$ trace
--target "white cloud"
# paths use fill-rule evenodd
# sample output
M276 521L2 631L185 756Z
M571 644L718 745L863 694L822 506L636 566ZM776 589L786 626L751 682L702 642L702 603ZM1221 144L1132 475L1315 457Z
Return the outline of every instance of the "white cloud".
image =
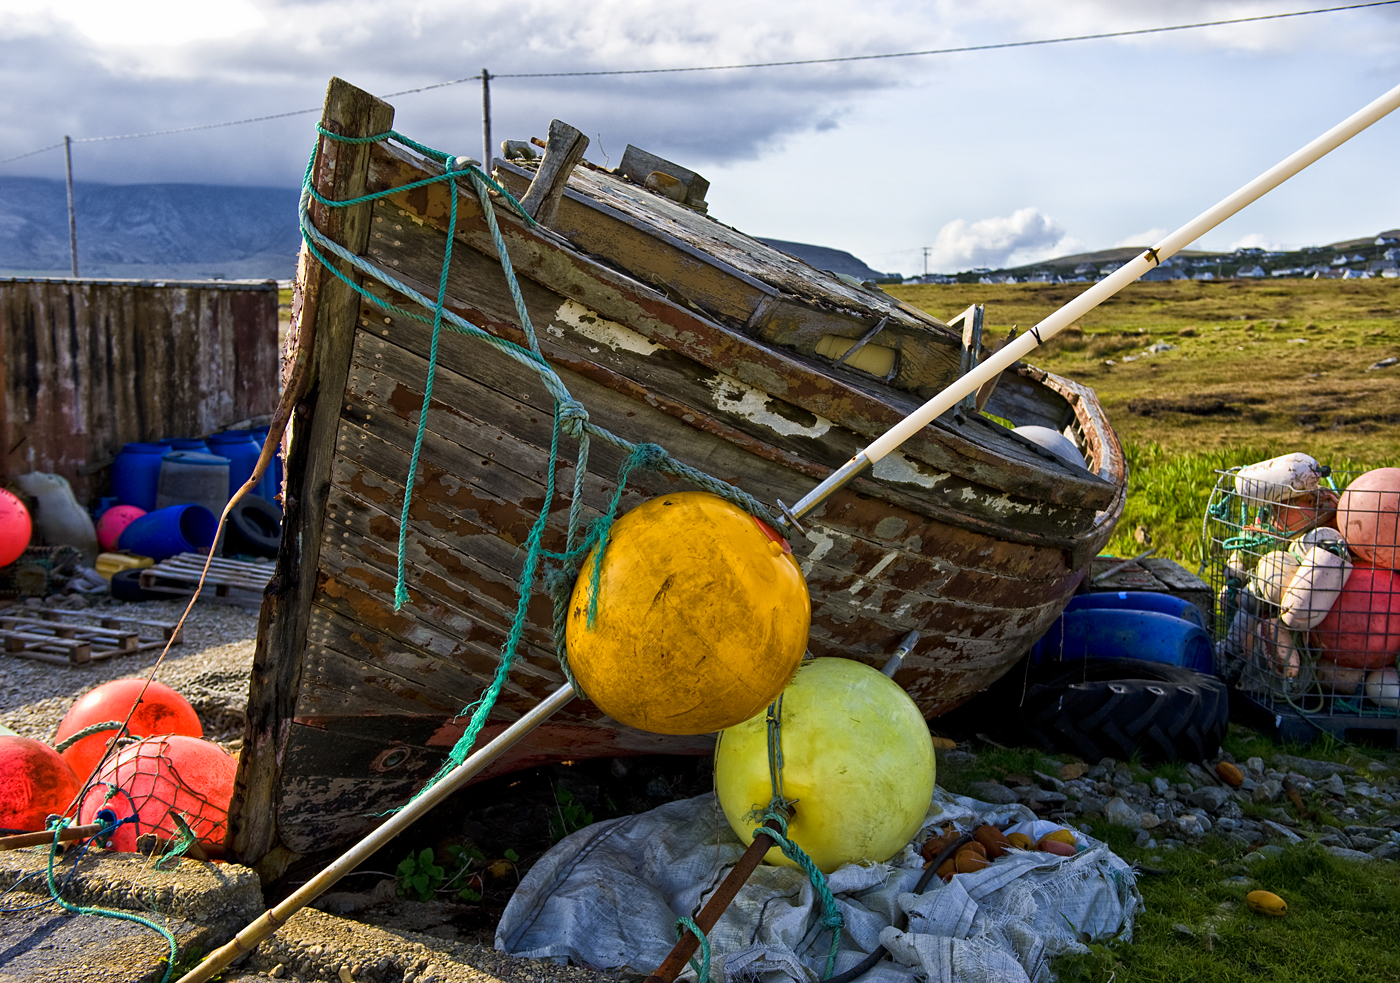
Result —
M971 222L961 219L950 221L938 231L930 257L931 268L949 272L984 266L995 268L1021 265L1083 249L1083 243L1067 234L1057 222L1034 207L1024 207L1005 217L993 217Z
M1233 242L1227 247L1228 251L1244 248L1258 248L1271 251L1287 249L1288 247L1272 237L1259 233L1250 233Z
M1125 247L1148 247L1154 245L1167 234L1168 230L1159 227L1155 227L1145 231L1131 234L1120 239L1112 244L1114 248Z

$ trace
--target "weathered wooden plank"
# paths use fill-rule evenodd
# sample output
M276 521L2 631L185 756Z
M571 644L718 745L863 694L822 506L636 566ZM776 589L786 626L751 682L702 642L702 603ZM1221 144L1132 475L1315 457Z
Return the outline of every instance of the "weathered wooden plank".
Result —
M544 155L537 168L534 179L520 201L523 208L541 225L552 227L557 216L558 206L571 173L582 157L590 141L581 131L559 120L551 120L548 139Z
M287 734L285 724L292 718L299 687L311 602L315 592L329 475L358 307L357 294L327 271L309 268L297 281L306 284L294 302L294 339L305 329L313 332L315 348L309 384L293 412L284 506L284 527L296 531L283 537L276 573L261 612L240 766L230 810L229 842L232 857L255 863L277 844L276 811ZM322 195L332 201L353 199L368 190L369 145L338 143L323 136L319 144L311 181ZM385 132L392 127L393 111L389 105L337 79L331 79L321 125L330 132L355 138ZM322 232L354 253L363 253L369 234L370 209L364 205L343 209L314 208L312 219Z

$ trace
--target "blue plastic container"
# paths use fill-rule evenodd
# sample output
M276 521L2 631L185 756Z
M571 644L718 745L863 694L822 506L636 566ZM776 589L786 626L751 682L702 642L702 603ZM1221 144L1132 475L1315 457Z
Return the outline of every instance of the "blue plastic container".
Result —
M133 521L122 533L118 541L118 549L160 561L183 552L206 552L212 544L218 523L210 510L198 505L177 505L151 512Z
M158 443L126 443L111 465L111 481L113 493L120 503L139 507L149 512L155 509L162 456L170 449Z
M173 438L163 442L169 444L169 450L190 451L201 453L209 453L209 448L204 438Z
M243 485L252 474L261 452L261 444L253 433L245 429L210 435L207 439L210 452L229 459L229 484L228 493L230 498ZM266 477L252 490L252 494L266 498Z
M1213 647L1208 632L1191 621L1160 612L1109 608L1089 608L1065 612L1031 649L1032 663L1051 661L1074 661L1086 658L1131 659L1168 664L1205 673L1213 673Z
M1070 611L1090 609L1123 609L1158 612L1190 621L1202 628L1206 628L1204 615L1195 604L1172 595L1158 592L1134 591L1100 592L1077 595L1070 601L1065 610Z
M273 460L266 473L263 484L264 490L260 495L269 501L275 502L277 495L281 492L284 476L282 449L279 443L274 454ZM253 434L260 447L264 446L270 433L270 427L263 427L254 429Z

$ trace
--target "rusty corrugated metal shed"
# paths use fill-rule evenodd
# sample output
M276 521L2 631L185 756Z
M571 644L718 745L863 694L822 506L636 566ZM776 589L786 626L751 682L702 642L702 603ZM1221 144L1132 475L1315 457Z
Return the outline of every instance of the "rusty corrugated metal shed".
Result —
M170 436L203 435L236 422L272 412L279 394L276 281L181 281L53 278L0 278L0 354L5 390L0 409L0 432L5 442L0 461L0 481L36 469L66 476L81 501L102 490L102 467L113 459L124 443Z

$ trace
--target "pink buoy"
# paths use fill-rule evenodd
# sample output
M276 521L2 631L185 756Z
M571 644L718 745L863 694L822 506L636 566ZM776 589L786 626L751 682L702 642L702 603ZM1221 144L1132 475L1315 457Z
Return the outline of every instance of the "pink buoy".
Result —
M193 707L177 692L163 683L137 678L125 678L101 684L78 699L68 711L55 734L54 743L59 744L87 727L102 723L125 721L137 699L141 701L131 717L127 732L134 737L176 734L198 738L203 736L202 725ZM83 782L90 776L117 731L93 733L77 741L63 751L62 755Z
M65 813L80 789L80 783L72 770L54 749L36 740L18 736L0 735L0 833L42 831L48 815Z
M1314 631L1314 639L1322 651L1322 658L1339 666L1363 669L1379 668L1394 663L1400 650L1400 576L1391 570L1359 563L1347 580L1332 608Z
M1352 552L1365 561L1391 569L1400 569L1400 468L1381 468L1364 473L1353 481L1341 496L1337 510L1336 524Z
M6 566L16 561L28 546L32 535L32 527L31 518L27 508L17 496L7 490L0 489L0 567Z
M121 534L133 521L147 514L145 510L133 505L116 505L104 512L95 524L99 544L104 551L115 550Z
M221 847L227 831L227 816L237 769L237 760L217 744L198 738L173 735L147 738L125 747L101 767L95 782L78 806L79 823L91 823L102 808L111 808L119 821L135 815L138 821L121 824L110 839L113 850L136 853L138 837L153 833L163 841L178 839L180 831L170 815L172 810L182 817L203 846Z

